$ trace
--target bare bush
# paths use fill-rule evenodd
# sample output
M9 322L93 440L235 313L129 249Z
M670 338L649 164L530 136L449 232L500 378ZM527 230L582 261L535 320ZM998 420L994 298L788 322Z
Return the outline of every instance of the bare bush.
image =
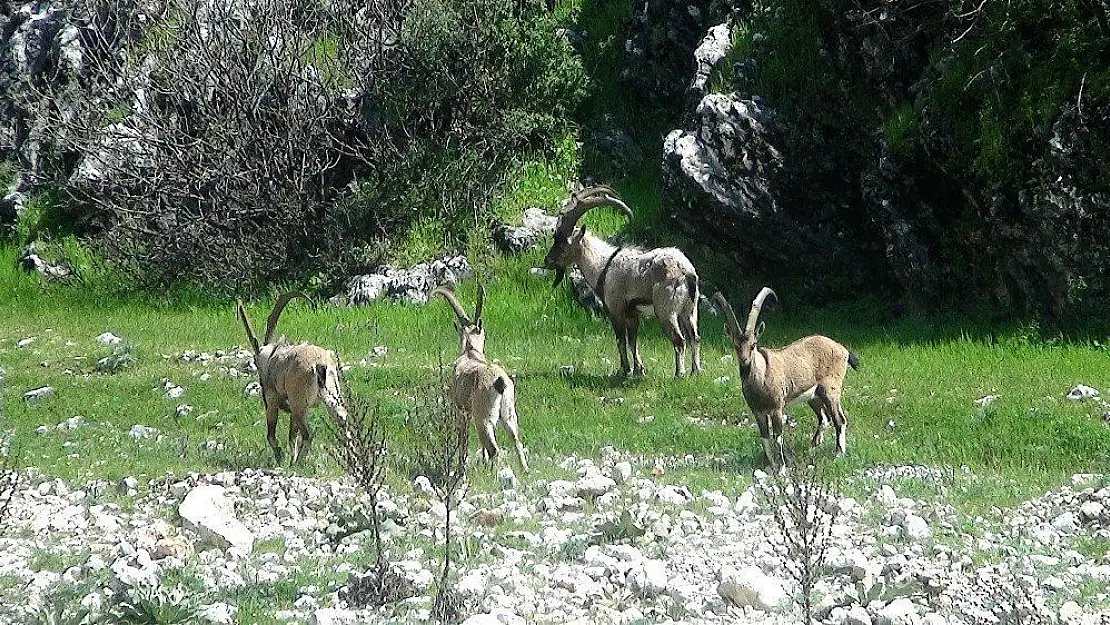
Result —
M428 479L436 496L445 508L443 531L443 558L432 610L432 616L442 623L461 622L465 605L458 593L450 585L450 573L454 559L453 518L465 491L469 423L467 415L456 408L447 395L447 372L440 362L438 383L418 394L406 417L406 429L414 435L416 443L411 451L414 470Z
M840 482L832 473L827 459L812 451L807 451L777 471L757 476L753 482L761 496L773 512L775 523L768 531L776 531L777 535L767 537L777 548L785 571L798 586L799 591L796 600L803 613L804 623L808 625L814 623L815 588L823 573L823 567L828 551L832 529L839 513L838 496L842 490Z
M208 284L281 276L296 255L319 254L328 241L327 211L360 165L375 157L375 121L364 96L379 74L368 70L385 64L409 2L387 0L366 6L354 1L270 0L225 3L166 0L141 8L127 0L74 0L73 16L85 26L85 69L78 81L45 81L37 113L52 127L59 152L52 165L61 189L72 203L92 207L113 257L143 268L139 273L163 284L188 277Z
M54 70L32 78L23 107L42 137L43 169L60 191L65 212L97 237L111 257L146 282L162 285L184 280L223 287L337 271L336 264L368 261L363 240L401 236L414 219L432 219L454 226L476 225L491 193L521 150L551 148L583 92L584 74L566 42L555 33L554 20L537 0L518 13L516 0L234 0L225 3L187 0L67 0L81 35L76 58L56 59Z
M381 513L379 507L388 450L380 405L369 402L352 391L349 395L347 419L338 426L333 426L334 443L332 447L332 455L345 472L355 480L366 496L366 506L347 516L331 538L336 544L357 533L370 530L375 557L373 566L366 574L352 577L343 591L344 599L350 604L360 606L381 606L412 596L413 590L407 580L391 569L385 553L381 531Z

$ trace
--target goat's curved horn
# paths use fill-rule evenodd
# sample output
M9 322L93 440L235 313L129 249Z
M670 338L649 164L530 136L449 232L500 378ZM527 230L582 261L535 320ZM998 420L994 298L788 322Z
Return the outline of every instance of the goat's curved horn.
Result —
M477 300L474 317L475 319L475 324L481 326L482 322L483 308L485 296L485 292L484 285L479 283L477 287Z
M468 326L473 324L470 318L456 298L453 292L443 287L438 287L430 293L429 297L436 295L441 295L450 304L459 320Z
M597 185L580 190L573 194L567 207L567 209L571 208L578 201L583 200L600 193L604 193L611 196L619 198L619 194L613 189L606 185Z
M633 211L619 196L614 190L606 186L595 186L573 195L569 204L560 215L558 227L561 231L566 232L573 228L584 214L592 208L608 205L616 207L629 218L633 218Z
M274 307L267 320L267 325L262 344L265 345L270 344L273 334L282 313L287 304L292 300L299 297L308 300L310 299L305 293L298 291L284 293L280 296L275 303Z
M772 303L777 302L778 298L774 291L768 287L763 287L754 300L747 321L746 331L750 333L754 332L761 309L769 295L772 299Z
M719 291L714 293L712 300L717 307L723 312L727 323L730 329L734 334L739 335L740 330L735 313L729 302L725 298Z

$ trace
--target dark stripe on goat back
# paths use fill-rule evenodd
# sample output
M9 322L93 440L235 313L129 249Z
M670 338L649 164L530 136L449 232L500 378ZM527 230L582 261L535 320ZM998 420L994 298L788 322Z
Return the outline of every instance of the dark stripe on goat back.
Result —
M687 275L686 280L688 290L688 294L694 304L697 304L698 300L698 277L695 275Z

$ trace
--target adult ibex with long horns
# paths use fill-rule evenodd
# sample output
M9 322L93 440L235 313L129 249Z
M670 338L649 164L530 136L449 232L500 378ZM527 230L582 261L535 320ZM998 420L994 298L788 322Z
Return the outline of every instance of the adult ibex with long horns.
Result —
M578 221L590 209L602 206L614 206L631 219L632 211L609 186L595 186L573 194L558 217L552 247L546 257L544 265L556 271L555 284L561 282L568 267L577 266L604 305L616 336L622 374L644 375L645 369L637 344L641 314L656 316L674 347L676 378L685 375L685 354L688 344L692 349L692 371L696 373L702 369L698 325L699 286L697 273L692 263L679 249L672 247L647 250L612 245L579 226ZM629 350L633 358L630 365Z
M805 401L816 414L818 422L812 441L814 446L820 445L830 420L835 424L838 453L846 453L846 430L847 418L841 402L844 381L848 367L858 368L858 358L844 346L825 336L811 335L778 349L762 348L758 343L765 326L759 319L760 312L770 296L772 304L778 300L775 292L765 286L754 300L745 326L741 328L731 306L721 293L714 293L713 302L724 312L726 332L735 349L745 400L756 417L765 453L772 466L781 466L787 462L782 437L786 407Z
M289 440L292 463L300 463L307 455L313 437L307 416L308 409L322 403L337 426L343 426L348 414L342 391L338 358L334 352L306 343L292 344L283 336L271 343L279 318L286 305L295 297L308 298L298 291L280 295L268 319L261 346L253 330L241 300L237 301L237 313L245 328L253 351L255 364L258 371L262 397L266 412L267 440L277 462L282 463L283 453L275 434L280 410L291 413Z

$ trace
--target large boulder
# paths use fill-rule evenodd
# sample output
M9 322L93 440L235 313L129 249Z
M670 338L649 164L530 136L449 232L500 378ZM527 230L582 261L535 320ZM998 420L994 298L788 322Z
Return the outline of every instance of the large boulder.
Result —
M843 296L864 287L872 288L887 281L881 250L865 223L845 215L834 196L812 192L801 184L800 163L805 158L795 153L788 142L785 121L759 97L745 99L733 94L709 93L698 104L692 128L672 131L664 141L664 203L674 220L707 247L727 255L748 275L758 275L765 283L794 286L817 298ZM836 169L831 163L821 166Z
M186 496L180 505L178 511L186 526L194 530L223 549L236 549L244 553L249 553L253 550L254 536L235 516L232 501L226 496L224 487L213 485L201 485L192 489Z
M749 606L760 610L771 610L776 608L787 600L787 594L781 581L765 574L757 566L748 566L740 570L730 568L722 570L719 574L718 594L726 600L738 606L743 607Z

